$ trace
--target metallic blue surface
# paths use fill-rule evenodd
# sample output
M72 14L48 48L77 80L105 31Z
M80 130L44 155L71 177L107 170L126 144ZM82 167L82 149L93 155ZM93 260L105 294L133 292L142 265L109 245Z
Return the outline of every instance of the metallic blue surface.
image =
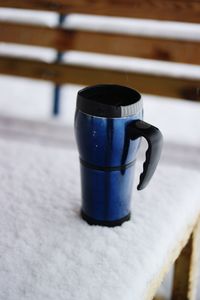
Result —
M130 204L132 191L134 171L134 165L130 167L123 171L102 171L91 169L81 165L81 173L82 195L82 208L85 214L86 214L94 219L99 220L114 221L122 218L128 215L130 211Z
M121 118L102 118L86 114L78 110L75 115L75 132L80 158L89 164L93 165L93 168L86 167L81 164L81 175L82 197L82 208L85 214L93 219L107 221L113 221L124 217L130 213L130 205L132 190L134 175L134 165L124 170L106 171L102 171L98 170L98 167L114 167L124 165L134 161L136 157L140 142L140 138L133 141L130 140L127 133L127 125L134 120L142 119L142 111L137 115Z
M79 152L80 158L89 163L94 165L101 166L105 166L110 167L123 165L135 160L140 141L140 139L133 141L130 140L127 133L127 125L134 120L142 119L142 113L128 117L122 118L105 118L97 117L90 115L77 111L75 117L75 133Z

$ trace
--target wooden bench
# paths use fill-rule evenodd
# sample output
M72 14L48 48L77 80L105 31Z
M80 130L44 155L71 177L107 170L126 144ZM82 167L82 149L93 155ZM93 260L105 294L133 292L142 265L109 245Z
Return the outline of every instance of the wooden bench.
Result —
M195 40L167 38L132 35L101 32L97 32L86 30L66 29L58 27L54 28L43 26L0 21L0 41L8 43L13 43L46 47L50 47L62 51L75 50L118 55L133 57L139 57L158 60L163 60L171 62L179 62L198 65L200 61L200 38ZM126 77L123 70L110 69L103 67L96 68L66 63L58 63L54 62L50 63L13 57L0 56L0 73L8 75L13 75L45 80L52 81L58 84L68 83L86 85L95 84L103 81L108 84L112 82L127 85L127 75L129 79L129 85L132 85L141 92L150 94L195 100L200 100L200 95L199 91L200 85L200 79L189 76L182 71L176 76L152 74L141 72L126 70ZM140 18L190 22L199 22L200 3L194 0L190 1L168 0L163 1L155 0L150 2L146 1L119 1L115 4L110 1L103 1L99 0L90 2L82 0L77 2L60 0L54 1L55 0L25 1L26 0L10 1L0 1L0 7L23 8L38 10L56 11L62 14L79 13L113 16L132 17Z
M200 38L195 40L179 39L132 35L124 33L98 32L87 30L64 28L60 26L52 28L45 26L4 21L0 21L0 38L2 42L54 48L60 52L74 50L105 54L113 54L118 56L137 57L148 59L158 60L196 65L200 64ZM200 100L200 78L188 76L182 71L179 75L173 76L166 74L151 74L144 71L140 72L132 70L123 70L104 67L84 66L71 63L54 62L48 63L44 61L5 56L0 56L0 73L6 75L13 75L51 81L57 84L68 83L86 85L96 84L102 82L102 78L105 83L115 83L127 85L127 75L129 79L129 84L143 93L194 100ZM132 1L118 1L114 5L112 1L98 0L89 2L85 0L76 1L70 0L48 0L28 1L22 0L14 1L6 0L0 2L0 7L54 11L64 15L76 13L151 19L199 23L200 9L200 1L174 0ZM176 245L176 249L169 261L168 267L162 270L159 277L149 293L153 297L156 289L169 267L179 255L176 261L173 292L172 300L194 300L196 289L198 245L199 235L199 226L196 219L189 231L185 233L185 238L183 242Z

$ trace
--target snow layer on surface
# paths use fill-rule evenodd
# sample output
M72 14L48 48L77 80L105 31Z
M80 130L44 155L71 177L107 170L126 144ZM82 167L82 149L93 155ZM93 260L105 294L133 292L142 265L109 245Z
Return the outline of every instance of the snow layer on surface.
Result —
M80 203L80 187L78 157L78 153L74 150L0 140L0 179L1 183L0 196L1 211L0 216L0 298L8 300L35 300L56 299L108 300L112 299L125 300L142 300L147 286L163 264L167 256L172 250L176 242L181 238L186 227L192 223L200 210L199 199L200 195L199 184L200 176L199 172L179 168L160 165L151 183L147 189L141 192L134 191L132 202L132 219L121 227L109 228L88 225L79 217Z
M11 44L4 43L0 43L0 55L4 55L13 57L24 58L34 59L41 60L45 62L49 63L55 60L56 58L56 50L49 48L45 48L34 46L33 48L32 46L20 45L9 43Z
M166 21L152 20L132 18L111 17L103 16L97 16L76 14L72 14L67 17L63 26L69 28L73 28L81 30L88 30L93 31L121 33L132 35L145 36L156 37L171 38L169 39L183 40L200 41L200 24L190 23L176 22Z
M23 23L34 24L39 24L48 26L53 27L51 26L56 26L58 23L58 14L53 12L37 11L25 9L4 8L3 8L0 8L0 20L5 21L10 21Z
M126 76L126 72L133 72L142 73L160 76L168 76L177 78L196 79L200 79L200 66L188 64L181 63L167 62L150 59L136 58L128 57L124 56L110 55L91 53L87 52L75 51L69 51L63 56L63 61L68 64L77 65L88 66L98 68L112 69L115 70L124 71L124 75ZM127 85L130 84L129 79L127 73Z

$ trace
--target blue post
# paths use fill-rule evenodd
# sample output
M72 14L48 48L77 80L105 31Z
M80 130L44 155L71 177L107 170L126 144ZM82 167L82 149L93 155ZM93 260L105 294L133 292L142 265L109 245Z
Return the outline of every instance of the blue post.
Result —
M54 88L54 92L53 105L53 112L52 110L53 116L55 116L59 115L60 109L60 94L61 86L58 84L56 84ZM62 58L62 52L57 52L56 62L59 63L61 62ZM60 14L59 17L59 25L62 25L65 19L65 15Z

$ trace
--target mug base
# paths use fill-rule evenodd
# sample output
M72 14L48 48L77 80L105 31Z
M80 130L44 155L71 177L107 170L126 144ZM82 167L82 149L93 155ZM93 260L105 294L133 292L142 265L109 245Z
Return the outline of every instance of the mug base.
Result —
M120 226L121 225L125 222L129 220L130 220L131 214L132 213L130 213L124 217L120 219L112 221L98 220L92 218L88 216L81 210L81 215L82 219L86 221L89 225L96 225L110 227Z

